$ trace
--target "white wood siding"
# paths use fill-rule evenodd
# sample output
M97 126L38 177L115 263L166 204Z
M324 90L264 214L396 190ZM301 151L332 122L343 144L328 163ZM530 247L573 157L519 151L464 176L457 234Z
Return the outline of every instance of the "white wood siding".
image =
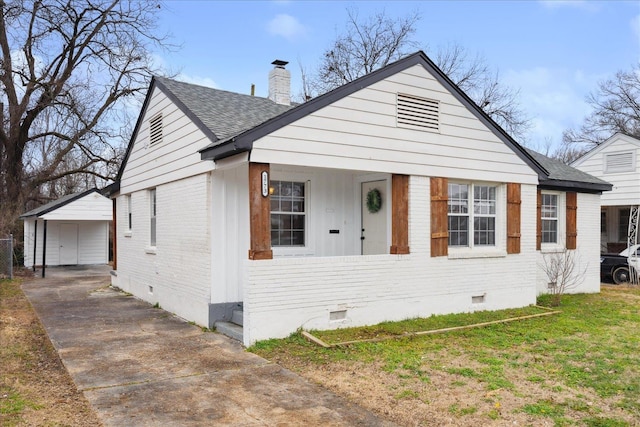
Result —
M78 265L108 264L109 234L109 221L63 221L47 220L46 266L59 266L59 242L60 224L78 224ZM33 267L33 258L35 219L26 219L24 225L24 267ZM35 264L39 266L42 262L42 255L44 231L44 220L38 220L37 229L36 259ZM111 201L107 200L111 206Z
M611 183L613 187L612 191L603 192L601 199L602 206L623 206L636 205L640 204L640 142L624 135L616 135L592 152L575 162L573 166L578 169ZM612 154L626 152L634 152L635 162L635 170L630 172L605 173L605 159L607 154Z
M245 272L244 263L248 256L250 238L249 225L249 207L248 166L246 163L237 167L225 170L217 170L212 173L212 245L212 263L213 269L212 280L211 303L217 303L238 302L242 301L244 277Z
M535 235L536 185L522 185L522 224L521 253L512 255L484 254L473 257L430 257L430 201L429 178L412 176L410 180L409 231L411 255L384 255L311 258L283 258L271 260L247 261L248 275L244 296L245 323L244 328L244 344L249 345L258 340L273 337L285 337L299 327L325 329L372 324L387 320L400 320L417 316L525 306L536 302L536 264ZM330 312L346 309L346 319L342 321L330 321ZM484 296L484 303L472 304L473 296Z
M128 231L125 195L117 198L118 271L114 284L139 298L152 304L158 303L164 309L208 327L208 305L211 298L211 199L210 178L207 173L195 176L155 187L157 198L157 241L155 249L150 247L150 217L149 190L142 190L131 193L132 215L132 230Z
M214 168L214 163L210 161L201 161L199 151L211 142L183 112L161 91L156 88L153 92L133 145L129 158L122 175L120 191L124 194L207 172ZM160 112L163 116L163 142L149 144L149 118L153 117Z
M69 203L41 216L40 219L55 220L66 220L77 221L75 220L110 221L112 218L112 203L110 199L98 193L94 192L81 198Z
M361 90L264 137L254 142L251 161L375 172L397 173L502 182L517 182L537 185L537 175L514 153L447 91L420 64ZM440 100L440 132L423 131L396 127L396 96L398 92Z

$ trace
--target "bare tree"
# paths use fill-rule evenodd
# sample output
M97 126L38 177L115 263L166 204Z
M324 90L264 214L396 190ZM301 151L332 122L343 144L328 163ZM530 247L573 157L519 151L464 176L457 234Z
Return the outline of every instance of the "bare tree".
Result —
M311 75L301 66L303 78L303 97L301 101L336 88L386 65L418 49L419 45L413 38L420 16L419 12L413 12L402 18L392 19L384 10L366 19L361 19L355 9L347 9L348 16L345 33L337 35L331 46L323 54L319 68L315 75ZM482 57L478 56L470 58L465 49L456 43L437 49L432 58L437 66L481 108L511 135L517 138L523 137L529 127L529 120L518 104L519 93L501 84L497 72L491 70Z
M433 59L437 66L487 114L510 134L517 139L523 138L530 127L530 120L520 106L518 100L520 92L501 84L498 71L492 71L483 57L479 55L471 57L463 46L454 43L437 48Z
M586 274L587 267L582 268L575 251L564 249L558 252L543 254L543 263L542 267L548 279L548 290L552 297L552 304L555 306L560 306L562 295L575 288L582 283Z
M629 71L618 71L614 78L603 81L598 84L598 89L587 96L586 100L593 110L585 119L580 128L566 130L563 135L563 141L577 147L584 152L603 142L616 132L621 132L635 137L640 138L640 64L634 64Z
M122 152L127 130L120 125L136 95L146 90L149 78L152 73L151 46L165 47L165 37L154 34L160 2L148 0L0 0L0 48L2 52L0 63L1 112L0 143L0 215L13 218L25 208L27 202L63 192L75 190L90 178L105 180L112 178ZM65 179L69 188L60 188ZM81 177L76 183L71 182L73 177Z
M324 52L319 68L316 83L318 92L323 93L345 84L399 59L408 53L408 48L417 48L417 43L410 38L415 32L415 24L420 20L419 12L413 12L403 18L393 19L387 16L385 11L379 12L365 20L360 20L357 9L347 9L347 20L345 33L337 36L331 47Z

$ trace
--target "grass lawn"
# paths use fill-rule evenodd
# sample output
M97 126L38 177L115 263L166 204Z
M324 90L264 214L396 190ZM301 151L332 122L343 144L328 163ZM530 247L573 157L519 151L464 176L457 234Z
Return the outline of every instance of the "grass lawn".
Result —
M640 426L640 288L604 286L600 294L563 296L560 314L434 335L399 338L326 349L310 343L297 333L284 340L269 340L258 343L249 350L293 370L401 425L525 425ZM385 336L396 336L405 331L428 330L538 313L541 309L530 307L525 309L443 316L386 323L372 327L346 329L313 333L325 342L332 343ZM548 305L549 299L542 297L538 304Z

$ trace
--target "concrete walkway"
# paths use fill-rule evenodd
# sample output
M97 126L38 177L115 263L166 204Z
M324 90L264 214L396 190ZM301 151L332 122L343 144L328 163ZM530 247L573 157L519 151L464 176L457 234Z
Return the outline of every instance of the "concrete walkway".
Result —
M109 281L107 268L86 269L84 274L75 269L65 273L65 269L49 268L45 279L35 278L23 284L23 290L33 306L68 371L106 426L200 426L204 425L251 426L359 426L389 426L393 424L378 419L371 413L305 380L280 366L245 351L240 344L217 333L207 333L163 311L108 287Z

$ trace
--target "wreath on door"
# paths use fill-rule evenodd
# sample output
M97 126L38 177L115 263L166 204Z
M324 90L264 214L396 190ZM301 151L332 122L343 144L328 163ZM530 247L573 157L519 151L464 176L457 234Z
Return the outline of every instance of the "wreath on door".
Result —
M382 204L382 197L380 191L377 189L372 189L367 193L366 204L367 208L370 213L375 213L381 210Z

